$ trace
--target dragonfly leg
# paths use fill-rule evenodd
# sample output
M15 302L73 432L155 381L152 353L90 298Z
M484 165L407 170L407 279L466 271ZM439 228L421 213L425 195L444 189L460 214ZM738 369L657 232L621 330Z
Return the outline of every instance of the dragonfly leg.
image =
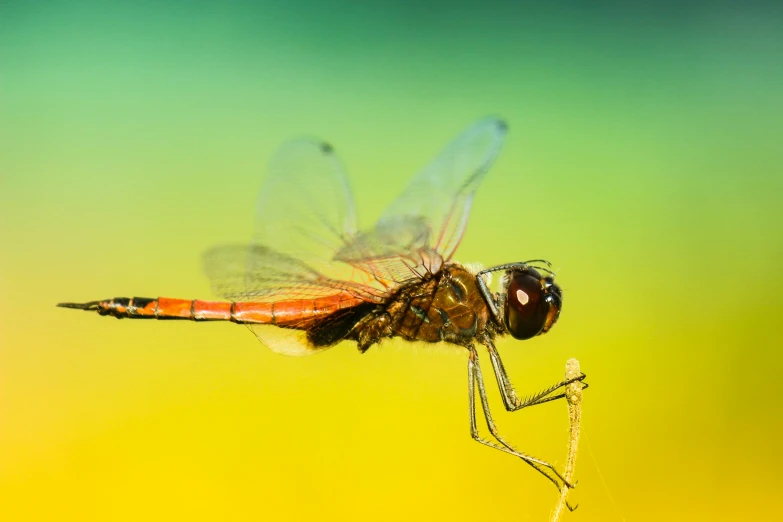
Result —
M487 348L500 392L506 409L513 412L527 407L545 403L565 397L565 393L560 393L556 395L551 395L556 391L573 382L578 381L583 381L586 377L585 373L573 379L563 380L544 390L523 399L518 397L505 369L499 354L491 340L486 338L481 341ZM582 389L586 389L589 385L585 382Z
M510 454L520 458L543 475L555 485L559 492L563 485L573 487L555 468L552 464L521 452L510 446L499 434L491 416L477 354L474 348L470 348L469 362L469 394L470 428L472 438L482 444ZM478 388L482 408L488 429L497 443L482 438L478 432L476 417L475 398L475 389Z

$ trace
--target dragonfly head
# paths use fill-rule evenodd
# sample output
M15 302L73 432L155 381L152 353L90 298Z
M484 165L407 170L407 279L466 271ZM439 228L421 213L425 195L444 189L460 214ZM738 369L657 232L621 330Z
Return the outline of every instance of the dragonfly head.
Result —
M555 283L553 274L543 275L533 267L528 266L523 269L512 269L505 276L505 285L506 291L504 307L504 319L506 328L513 337L520 340L528 339L547 332L555 323L559 316L562 304L562 292L559 286Z

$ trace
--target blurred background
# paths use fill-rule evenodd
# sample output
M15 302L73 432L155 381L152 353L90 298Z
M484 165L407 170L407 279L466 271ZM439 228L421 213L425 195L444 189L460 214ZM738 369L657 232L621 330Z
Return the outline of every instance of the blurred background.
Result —
M211 297L199 256L213 244L248 240L266 162L282 140L305 133L320 136L335 145L350 173L362 223L369 226L414 173L462 129L487 113L502 115L511 125L504 152L480 190L457 259L490 264L543 257L553 261L566 296L560 322L550 334L527 342L501 341L498 346L518 391L531 394L561 378L568 357L578 357L592 385L584 398L582 438L572 501L581 505L566 521L767 520L779 517L782 409L778 396L783 244L781 121L783 39L780 10L760 3L590 2L525 3L512 1L216 2L9 2L0 3L0 454L0 520L546 520L557 499L555 488L521 461L472 442L468 430L466 356L461 350L389 342L362 355L348 343L311 358L286 358L265 350L245 328L233 324L121 321L55 308L54 303L124 296ZM522 450L563 465L569 424L564 402L506 414L484 358L496 420L502 433Z

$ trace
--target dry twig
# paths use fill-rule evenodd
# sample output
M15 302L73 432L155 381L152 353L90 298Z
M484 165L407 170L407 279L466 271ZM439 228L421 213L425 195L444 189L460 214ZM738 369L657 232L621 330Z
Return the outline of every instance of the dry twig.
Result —
M582 381L575 381L566 386L566 397L568 405L570 423L568 453L564 477L569 483L572 483L580 430L581 406L582 392L584 385ZM551 521L555 522L559 521L566 507L572 512L577 506L571 507L567 501L567 496L569 488L567 485L562 485L561 494L553 514ZM579 363L576 359L572 358L566 362L566 371L565 376L566 380L574 379L580 376L581 372Z

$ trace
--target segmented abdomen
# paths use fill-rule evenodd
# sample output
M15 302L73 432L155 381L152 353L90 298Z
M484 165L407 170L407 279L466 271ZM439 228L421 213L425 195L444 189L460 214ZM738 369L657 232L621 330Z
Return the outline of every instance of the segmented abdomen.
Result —
M150 319L179 319L199 321L221 320L247 324L268 324L305 329L311 325L319 318L342 309L352 308L366 302L344 291L334 295L311 299L293 300L274 302L225 302L192 300L160 297L156 299L139 297L126 298L120 297L78 305L67 303L60 306L89 310L95 310L102 315L109 315L119 318Z

